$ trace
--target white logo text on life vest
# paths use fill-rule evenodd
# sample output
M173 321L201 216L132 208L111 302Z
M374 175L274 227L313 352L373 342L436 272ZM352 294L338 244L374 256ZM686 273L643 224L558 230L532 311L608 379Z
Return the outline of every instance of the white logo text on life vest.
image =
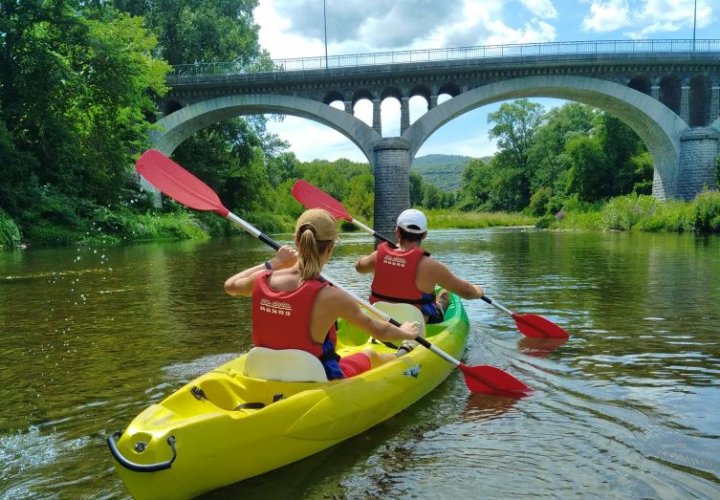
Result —
M405 267L406 265L406 259L402 258L403 257L398 257L387 255L383 257L383 264L399 267Z
M272 301L268 299L262 298L260 302L259 310L266 313L284 316L290 316L292 312L292 306L287 303L279 301Z

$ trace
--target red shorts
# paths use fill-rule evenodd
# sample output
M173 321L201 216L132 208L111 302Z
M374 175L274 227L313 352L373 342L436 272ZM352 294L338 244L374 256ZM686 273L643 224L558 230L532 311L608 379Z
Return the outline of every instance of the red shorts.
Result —
M370 370L371 366L370 358L364 353L357 353L340 359L339 364L341 370L346 378L352 377L359 374Z

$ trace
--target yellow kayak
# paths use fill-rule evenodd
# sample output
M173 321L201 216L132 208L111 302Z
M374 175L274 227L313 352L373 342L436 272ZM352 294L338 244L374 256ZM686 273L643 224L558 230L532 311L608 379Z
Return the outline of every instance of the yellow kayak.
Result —
M411 352L391 362L352 378L327 382L319 362L309 354L298 351L273 351L257 348L195 379L159 403L151 406L138 415L124 431L115 433L107 439L115 466L129 493L136 499L178 499L187 498L258 475L302 459L358 434L395 415L417 401L443 381L455 367L442 358L419 346ZM428 340L451 356L460 357L465 348L469 327L468 317L458 297L452 295L444 323L427 326L425 335ZM338 352L342 356L370 348L383 352L395 352L383 344L369 342L368 337L341 321L338 330Z

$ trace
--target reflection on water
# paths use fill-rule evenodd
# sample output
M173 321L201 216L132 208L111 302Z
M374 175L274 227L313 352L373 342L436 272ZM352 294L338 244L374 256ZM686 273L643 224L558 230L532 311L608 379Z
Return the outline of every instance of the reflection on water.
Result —
M385 498L516 497L720 498L720 238L669 235L552 233L515 229L433 231L427 248L465 278L484 286L490 296L517 312L539 314L568 330L572 338L562 341L523 338L512 319L479 300L465 302L474 328L465 358L467 365L492 364L515 375L535 390L521 400L469 394L461 374L457 372L418 404L367 432L315 456L266 475L208 494L205 498ZM0 416L0 499L49 498L125 498L124 488L114 472L104 437L122 428L145 407L165 397L182 384L249 348L249 302L225 296L221 287L227 275L268 258L268 250L258 241L243 237L223 241L138 245L124 248L36 250L0 254L0 330L4 336L0 357L0 389L4 408ZM352 263L371 246L365 234L345 235L327 275L361 295L368 293L370 277L354 275Z
M518 402L519 398L488 396L472 393L468 395L464 411L462 413L463 420L469 422L486 420L498 418L504 415L512 409Z
M531 356L541 357L545 357L549 355L558 348L567 343L568 339L566 338L535 338L523 337L517 342L518 351Z

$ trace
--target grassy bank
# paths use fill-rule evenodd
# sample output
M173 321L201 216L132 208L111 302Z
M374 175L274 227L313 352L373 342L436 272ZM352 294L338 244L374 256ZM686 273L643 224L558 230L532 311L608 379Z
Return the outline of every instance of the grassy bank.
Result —
M505 226L532 226L537 222L538 218L529 216L519 213L509 213L499 212L491 213L469 212L447 209L441 210L426 210L424 211L428 219L428 224L431 229L448 229L452 228L465 229L470 229Z
M44 214L23 231L18 224L5 213L0 210L0 250L10 250L20 247L54 247L74 245L96 246L105 245L115 245L134 242L198 240L237 234L237 230L231 222L211 213L195 212L177 206L160 211L150 209L143 213L128 208L111 210L103 207L96 207L85 213L78 213L67 210L63 213ZM294 229L294 218L290 216L266 213L254 213L242 217L266 233L289 232Z
M540 218L536 227L563 230L605 230L663 232L694 232L702 234L720 234L720 192L703 192L695 200L688 202L674 200L660 201L648 195L628 195L615 198L603 204L586 205L570 203L556 215Z

